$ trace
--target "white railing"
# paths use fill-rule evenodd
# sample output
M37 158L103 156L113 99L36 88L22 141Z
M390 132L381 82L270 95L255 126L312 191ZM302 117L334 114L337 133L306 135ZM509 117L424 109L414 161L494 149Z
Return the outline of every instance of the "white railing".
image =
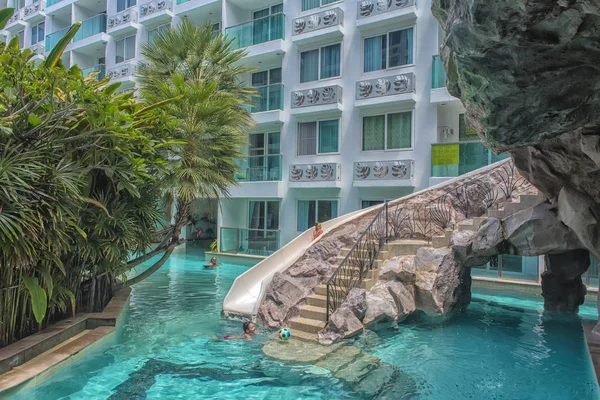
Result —
M107 70L107 75L113 80L118 80L126 78L133 75L135 72L135 64L131 63L124 63Z
M31 46L30 49L31 50L33 54L41 56L43 56L45 52L45 45L43 41L41 42L39 42Z
M414 93L416 88L415 83L415 76L412 72L405 74L401 74L380 78L376 78L367 80L363 80L356 83L356 99L359 100L394 95L408 93Z
M296 164L290 166L289 181L292 182L320 182L337 181L341 179L341 165L336 163L324 163L320 164Z
M400 9L409 7L415 5L415 0L365 0L357 2L358 11L357 15L357 19L362 19Z
M19 9L14 11L13 16L10 17L8 21L6 26L8 26L18 21L23 19L23 9Z
M138 14L134 7L127 9L116 14L108 18L107 27L108 30L115 29L120 26L122 26L132 22L135 23L138 19Z
M297 91L292 92L292 108L298 108L319 105L341 103L342 99L342 87L336 85Z
M307 16L294 19L293 24L293 36L309 32L315 31L321 29L339 25L343 25L344 12L339 8L335 8L330 10L324 11Z
M413 160L391 160L389 161L384 161L358 162L354 163L354 180L393 180L410 179L412 176L412 172Z
M154 0L152 1L146 2L139 5L139 16L141 19L145 18L162 11L167 10L173 10L173 4L172 0Z
M23 13L24 13L24 17L27 18L41 11L45 11L46 2L43 0L39 0L25 7Z

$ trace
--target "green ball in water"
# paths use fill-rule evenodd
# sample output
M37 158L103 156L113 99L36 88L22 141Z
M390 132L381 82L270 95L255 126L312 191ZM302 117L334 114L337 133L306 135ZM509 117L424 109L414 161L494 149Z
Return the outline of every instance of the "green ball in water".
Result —
M291 336L290 331L286 328L282 328L279 332L279 336L280 340L289 340L290 336Z

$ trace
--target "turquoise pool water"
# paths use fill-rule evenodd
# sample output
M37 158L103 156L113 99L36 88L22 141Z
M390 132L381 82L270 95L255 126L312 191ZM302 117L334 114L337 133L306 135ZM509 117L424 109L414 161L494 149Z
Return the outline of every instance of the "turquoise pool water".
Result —
M332 376L327 370L309 365L279 362L263 356L260 344L243 341L220 341L213 338L240 331L240 322L224 320L220 316L222 300L233 280L248 267L225 264L216 269L203 269L203 256L196 252L175 254L162 269L135 287L122 329L107 341L54 374L38 378L10 398L15 400L50 399L286 399L363 399L348 385ZM424 318L414 317L395 331L388 327L381 327L355 341L354 345L398 368L415 383L404 388L384 388L376 398L397 399L598 399L598 389L586 349L578 317L558 318L543 316L540 301L529 299L522 301L484 293L477 295L467 311L449 321L434 323Z

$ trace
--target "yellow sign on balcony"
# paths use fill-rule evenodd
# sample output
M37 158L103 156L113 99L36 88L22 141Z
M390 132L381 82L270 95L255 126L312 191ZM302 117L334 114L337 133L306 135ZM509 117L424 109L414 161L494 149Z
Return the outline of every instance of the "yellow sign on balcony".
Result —
M459 164L459 159L460 145L458 144L436 145L432 146L432 165L455 165Z

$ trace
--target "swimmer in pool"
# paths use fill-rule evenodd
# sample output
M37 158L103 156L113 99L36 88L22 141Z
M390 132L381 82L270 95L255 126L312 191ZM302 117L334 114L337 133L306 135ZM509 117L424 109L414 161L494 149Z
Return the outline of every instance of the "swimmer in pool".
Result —
M249 321L247 321L243 323L243 327L244 333L240 335L227 335L223 338L227 340L232 339L241 339L245 338L249 341L253 341L252 336L253 335L259 334L253 322Z
M216 257L212 257L209 263L204 266L205 268L209 268L216 267L219 265Z

